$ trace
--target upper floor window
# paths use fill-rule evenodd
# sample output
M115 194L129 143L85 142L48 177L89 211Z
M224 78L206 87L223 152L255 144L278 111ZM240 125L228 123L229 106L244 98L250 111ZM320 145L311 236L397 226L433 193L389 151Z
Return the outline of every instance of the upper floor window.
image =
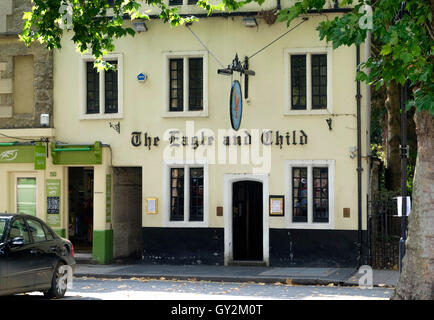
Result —
M94 66L94 61L92 57L86 56L82 58L82 80L81 85L82 93L81 97L82 101L80 112L81 119L110 118L122 118L122 55L110 55L104 59L113 66L113 69L98 71Z
M197 1L198 0L169 0L169 5L172 6L191 5L196 5Z
M165 54L166 59L165 63L167 67L167 85L165 88L165 98L167 102L165 112L165 116L207 116L207 57L205 52L192 52L184 53L169 53Z
M286 89L285 92L286 100L285 114L322 113L332 113L331 60L331 49L325 48L316 48L306 49L294 48L285 50L285 74Z

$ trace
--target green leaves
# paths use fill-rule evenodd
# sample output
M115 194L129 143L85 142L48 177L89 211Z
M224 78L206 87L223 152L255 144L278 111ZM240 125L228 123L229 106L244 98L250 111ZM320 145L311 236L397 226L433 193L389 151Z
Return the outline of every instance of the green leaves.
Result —
M102 56L114 50L113 40L123 37L135 35L135 31L131 28L124 24L125 20L144 19L150 19L143 7L144 1L138 0L115 0L113 8L109 8L107 0L33 0L34 5L32 11L24 13L23 18L25 22L20 38L27 46L34 41L45 43L48 49L61 48L61 40L64 34L68 32L72 33L72 40L80 53L91 52L95 59L98 67L110 68L110 64L103 63ZM160 18L174 26L198 20L194 17L181 17L178 13L176 8L170 7L161 0L150 0L146 2L161 9Z

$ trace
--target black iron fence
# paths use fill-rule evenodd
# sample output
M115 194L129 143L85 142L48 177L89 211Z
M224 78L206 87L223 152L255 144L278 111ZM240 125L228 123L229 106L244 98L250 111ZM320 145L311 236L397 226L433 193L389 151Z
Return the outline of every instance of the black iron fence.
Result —
M401 235L401 218L397 216L397 203L395 194L388 192L382 192L372 196L370 203L370 212L368 218L368 238L370 251L369 258L370 266L377 269L397 269L399 265L399 242Z

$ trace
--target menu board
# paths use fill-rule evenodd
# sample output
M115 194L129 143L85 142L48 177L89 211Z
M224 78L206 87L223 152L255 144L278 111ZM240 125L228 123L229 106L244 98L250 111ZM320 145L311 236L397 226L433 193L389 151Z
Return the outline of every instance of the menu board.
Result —
M50 179L46 181L46 187L47 209L47 223L52 227L60 227L60 197L61 181L58 179Z

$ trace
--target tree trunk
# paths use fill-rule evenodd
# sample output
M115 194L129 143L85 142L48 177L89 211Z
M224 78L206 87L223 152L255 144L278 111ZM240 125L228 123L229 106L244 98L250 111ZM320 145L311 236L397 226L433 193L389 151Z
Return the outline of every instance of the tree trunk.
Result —
M416 131L418 142L418 148L413 188L412 207L411 213L408 219L408 235L406 243L406 253L403 259L401 276L393 294L392 299L418 299L434 300L434 116L430 115L427 111L415 112Z
M385 104L387 111L388 126L387 129L386 156L386 189L393 191L399 191L401 186L400 148L399 148L401 139L400 130L400 89L396 82L392 81L386 88L386 99Z

